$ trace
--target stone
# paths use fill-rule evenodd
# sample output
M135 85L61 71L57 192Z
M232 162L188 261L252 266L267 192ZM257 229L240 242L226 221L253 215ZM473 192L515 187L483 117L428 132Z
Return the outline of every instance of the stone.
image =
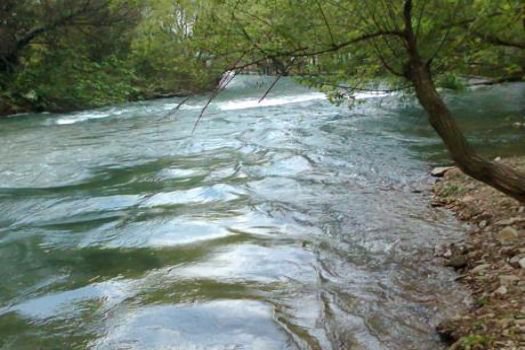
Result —
M500 255L509 258L511 258L515 256L517 252L516 248L512 246L505 246L507 247L502 247L500 250Z
M434 247L434 256L437 257L444 257L447 252L450 251L448 245L444 244L439 244ZM450 253L451 255L451 252Z
M518 239L519 235L517 231L517 230L510 226L508 226L498 232L495 237L502 245L512 243Z
M455 269L460 269L466 266L468 262L466 256L462 255L458 255L451 257L445 264L445 266L453 267Z
M483 221L479 222L478 226L480 226L478 227L482 229L486 227L487 227L488 223L487 220L481 220Z
M494 293L494 294L503 295L507 294L508 290L505 286L500 286Z
M496 224L496 225L503 226L509 226L513 225L517 223L525 222L525 218L521 217L514 217L509 219L497 221Z
M519 266L523 269L525 269L525 258L521 258L523 259L519 260Z
M521 259L525 258L525 256L521 255L515 255L509 260L509 264L514 267L517 268L521 267L519 263Z
M474 201L475 199L474 197L470 195L467 195L465 196L460 200L465 203L466 203Z
M475 267L471 270L473 274L474 273L478 273L483 271L489 268L491 266L488 264L482 264Z
M518 276L512 275L504 275L499 277L500 283L501 285L505 285L506 286L511 285L516 282L520 281L520 279Z
M436 177L443 177L447 171L448 172L450 170L456 168L452 166L448 166L446 167L438 167L434 168L431 172L431 176Z

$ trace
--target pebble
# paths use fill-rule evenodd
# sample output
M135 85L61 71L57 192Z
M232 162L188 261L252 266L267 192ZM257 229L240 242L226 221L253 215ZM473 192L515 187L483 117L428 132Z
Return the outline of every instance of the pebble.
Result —
M473 273L478 273L483 271L489 268L491 266L488 264L482 264L475 267L470 271Z
M514 267L520 267L520 259L521 261L525 257L521 255L515 255L509 260L509 264Z
M502 285L510 285L520 280L521 279L517 276L513 275L504 275L499 277L500 283Z
M467 258L463 255L457 255L459 256L454 256L449 259L445 264L445 266L454 267L452 268L458 269L462 268L466 266L468 262L467 263Z
M442 177L446 174L445 173L454 168L455 167L449 166L445 167L438 167L434 168L431 172L431 176L436 177Z
M500 286L494 293L499 295L503 295L507 294L508 290L505 286Z
M519 262L520 267L523 269L525 269L525 258L522 258Z
M519 235L518 234L517 230L512 227L508 226L503 229L497 233L495 238L503 245L511 243L517 240Z
M465 203L466 203L474 201L475 199L474 197L470 195L467 195L465 196L460 200Z

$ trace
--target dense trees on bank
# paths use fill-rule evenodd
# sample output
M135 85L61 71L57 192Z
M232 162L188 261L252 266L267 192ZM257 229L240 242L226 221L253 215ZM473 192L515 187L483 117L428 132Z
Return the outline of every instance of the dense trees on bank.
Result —
M130 100L164 95L193 93L212 87L218 74L211 62L200 56L190 41L192 23L196 18L195 9L176 1L154 0L52 0L39 1L27 0L3 0L0 6L0 113L4 113L31 110L48 110L57 111L91 107Z

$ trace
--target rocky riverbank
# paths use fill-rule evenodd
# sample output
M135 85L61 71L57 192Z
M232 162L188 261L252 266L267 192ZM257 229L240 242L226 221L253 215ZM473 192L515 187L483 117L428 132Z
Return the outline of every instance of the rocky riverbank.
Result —
M472 293L473 304L470 310L442 323L437 329L445 340L449 341L452 349L506 349L510 350L525 349L525 207L518 202L464 175L458 168L441 169L433 175L444 175L434 186L433 206L445 207L454 211L459 219L468 223L468 231L463 241L455 244L436 247L435 255L443 259L444 264L457 270L459 274L458 278ZM504 159L503 162L525 170L525 158Z

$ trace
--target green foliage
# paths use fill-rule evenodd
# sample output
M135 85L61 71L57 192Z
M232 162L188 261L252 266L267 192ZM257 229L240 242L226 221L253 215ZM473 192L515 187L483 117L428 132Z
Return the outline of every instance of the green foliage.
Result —
M388 33L402 32L404 26L403 1L356 1L274 0L246 1L228 0L202 1L199 2L203 8L199 23L201 48L220 58L225 68L240 62L240 67L251 62L253 68L279 63L288 67L292 73L301 74L301 82L330 92L332 96L337 96L339 85L344 84L350 91L373 87L378 80L392 88L403 88L406 84L406 68L409 59L405 43L401 36ZM525 74L523 23L523 2L519 0L413 0L412 23L417 39L418 50L424 60L429 62L436 82L443 87L454 89L464 89L466 78L472 76L522 78ZM355 40L374 33L384 33L366 40Z
M460 339L458 343L459 343L462 349L467 350L485 349L490 343L490 338L480 335L470 335Z
M86 57L70 50L62 50L58 52L46 52L41 59L33 63L29 63L20 73L16 75L10 87L18 94L19 98L30 104L37 110L64 110L89 107L100 106L116 102L123 102L133 97L135 93L133 86L134 75L133 70L126 67L126 63L114 56L109 56L98 62L93 62Z
M195 93L213 88L223 72L236 67L261 70L270 67L272 71L293 73L304 84L317 87L326 92L334 102L344 101L354 91L373 89L381 82L381 88L405 89L408 58L405 41L398 35L390 34L404 29L403 1L353 1L281 0L240 1L236 0L81 0L36 2L28 0L6 0L0 14L0 86L3 91L1 100L31 108L56 110L89 107L128 100L162 95ZM422 59L429 62L435 82L443 88L463 89L468 78L474 76L520 79L525 77L523 22L524 7L522 0L413 0L412 26L417 36L417 46ZM44 29L25 44L21 45L34 29ZM355 40L375 33L383 33L364 40Z
M443 88L444 88L457 91L461 91L466 89L466 84L465 79L462 79L456 75L452 74L444 74L440 76L439 77L437 81L437 85Z
M6 7L0 9L0 39L6 39L7 43L0 48L0 114L29 110L41 110L62 111L100 106L132 100L174 94L184 94L198 92L212 88L221 72L210 70L210 64L192 43L193 27L197 13L191 1L151 0L72 0L67 3L59 2L37 2L8 0ZM30 35L36 27L42 29L33 39ZM27 43L20 38L31 38Z

